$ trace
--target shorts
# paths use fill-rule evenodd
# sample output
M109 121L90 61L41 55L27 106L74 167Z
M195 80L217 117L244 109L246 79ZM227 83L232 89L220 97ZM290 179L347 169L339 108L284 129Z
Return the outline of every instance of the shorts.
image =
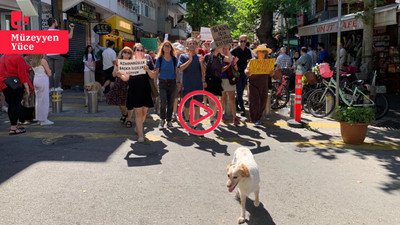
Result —
M236 84L232 85L230 84L229 79L222 79L222 87L224 92L236 91Z
M203 102L203 95L194 95L194 96L189 98L185 103L184 105L186 108L190 107L190 101L191 99L195 99L197 101L201 103ZM183 90L182 93L182 99L187 95L196 90L191 91L185 90Z
M108 80L112 81L110 82L115 82L115 79L117 78L113 77L112 73L113 73L114 68L113 66L107 69L102 71L104 78L104 82Z

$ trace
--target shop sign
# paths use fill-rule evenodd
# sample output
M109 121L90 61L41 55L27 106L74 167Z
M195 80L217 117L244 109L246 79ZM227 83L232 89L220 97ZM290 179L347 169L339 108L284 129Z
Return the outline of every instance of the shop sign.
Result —
M68 16L68 21L73 23L78 24L88 25L88 21L86 20L80 19L70 16Z
M88 20L95 20L96 18L96 12L95 7L83 2L75 6L66 12L70 15L74 15L73 16Z
M359 19L353 19L351 20L343 21L342 24L341 31L346 31L362 29L363 27L363 22ZM316 27L316 34L332 33L337 32L337 22L332 22L334 23L325 24L317 26Z
M112 29L112 27L110 25L106 24L99 24L95 26L94 26L93 30L96 34L101 35L105 35L111 33Z
M297 15L297 27L305 26L304 25L304 13L300 13L302 14Z
M48 19L53 15L50 13L43 13L42 16L42 22L41 20L42 24L42 30L47 30L49 28L48 21Z

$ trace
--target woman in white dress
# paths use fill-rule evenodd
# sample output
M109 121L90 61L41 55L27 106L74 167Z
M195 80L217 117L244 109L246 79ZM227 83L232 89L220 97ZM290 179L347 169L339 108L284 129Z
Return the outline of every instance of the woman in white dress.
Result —
M84 74L84 85L86 85L88 83L95 82L95 71L96 59L94 55L94 51L91 45L88 45L86 48L85 53L83 59L84 65L85 63Z
M34 72L34 77L35 101L35 113L36 119L40 125L50 125L55 124L47 119L49 110L49 78L51 75L51 71L48 64L46 59L44 59L44 54L33 54L32 59L31 66Z

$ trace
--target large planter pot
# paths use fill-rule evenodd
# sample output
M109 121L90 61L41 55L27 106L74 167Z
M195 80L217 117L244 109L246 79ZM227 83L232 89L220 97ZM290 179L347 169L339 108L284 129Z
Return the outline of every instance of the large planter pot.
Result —
M365 139L367 132L367 128L369 124L365 123L359 123L351 125L347 122L340 122L341 134L342 138L345 143L350 144L358 145L363 143Z

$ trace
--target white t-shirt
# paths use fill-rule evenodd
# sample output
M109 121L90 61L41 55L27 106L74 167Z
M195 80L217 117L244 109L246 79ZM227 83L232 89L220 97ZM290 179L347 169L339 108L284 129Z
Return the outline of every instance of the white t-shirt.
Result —
M59 55L61 54L47 54L47 56L54 56ZM48 29L50 31L59 31L59 29L50 29L52 28Z
M90 52L88 55L88 59L86 60L84 55L83 60L84 64L85 62L93 69L95 69L95 60L96 62L95 56L94 58ZM84 72L92 71L90 69L90 68L85 65Z
M107 49L103 51L102 55L103 59L103 70L109 69L109 68L113 66L113 61L116 61L116 52L111 48L107 48Z

